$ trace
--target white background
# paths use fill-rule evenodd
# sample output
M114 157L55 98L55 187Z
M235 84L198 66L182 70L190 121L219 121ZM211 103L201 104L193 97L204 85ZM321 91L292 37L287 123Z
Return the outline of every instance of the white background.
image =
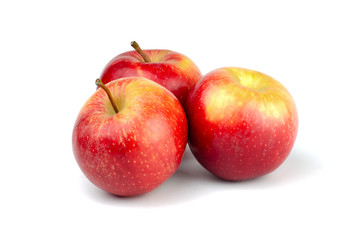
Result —
M363 57L363 8L358 1L177 1L127 1L0 1L0 42L1 103L0 134L1 141L0 190L0 239L249 239L362 239L363 207L362 107ZM183 53L192 59L204 74L218 67L233 66L249 68L263 72L275 78L286 86L294 98L298 108L300 125L296 143L286 162L272 174L254 180L232 183L219 180L200 167L187 148L182 164L174 176L153 192L135 198L121 198L110 195L95 187L83 176L73 156L71 141L73 125L80 109L95 90L94 82L108 61L116 55L131 49L129 43L135 39L144 49L157 48L169 49Z

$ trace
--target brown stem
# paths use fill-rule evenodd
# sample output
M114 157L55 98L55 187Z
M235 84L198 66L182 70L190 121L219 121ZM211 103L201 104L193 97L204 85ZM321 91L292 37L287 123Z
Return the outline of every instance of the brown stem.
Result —
M136 41L132 41L134 42L131 42L131 46L141 55L145 62L151 62L150 58L149 57L140 47Z
M116 113L120 112L119 111L112 96L110 91L108 87L104 85L100 79L97 79L95 83L96 83L97 86L102 88L106 93L107 94L110 101L112 105L115 112Z

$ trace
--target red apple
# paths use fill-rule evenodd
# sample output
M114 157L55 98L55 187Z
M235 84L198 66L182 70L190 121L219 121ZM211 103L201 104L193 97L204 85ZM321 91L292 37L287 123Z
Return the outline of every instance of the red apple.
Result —
M119 79L111 82L105 86L98 82L103 89L99 88L89 99L82 108L76 121L73 132L73 147L74 155L80 168L89 180L98 187L112 194L122 196L132 196L141 194L151 191L163 183L177 170L187 143L187 120L182 106L172 93L163 87L150 80L140 77Z
M189 127L189 145L192 152L201 165L215 175L223 179L235 181L255 178L270 173L282 164L289 154L293 146L297 134L298 122L297 112L294 101L286 88L273 78L262 73L246 69L230 67L215 70L204 76L190 93L187 100L186 109Z
M100 78L104 84L116 79L126 77L131 77L138 76L147 78L154 81L170 90L178 99L184 107L184 104L190 89L195 85L202 76L200 71L196 65L187 57L179 53L168 50L141 50L136 42L131 42L132 46L138 51L131 51L123 53L115 57L107 64L102 73Z

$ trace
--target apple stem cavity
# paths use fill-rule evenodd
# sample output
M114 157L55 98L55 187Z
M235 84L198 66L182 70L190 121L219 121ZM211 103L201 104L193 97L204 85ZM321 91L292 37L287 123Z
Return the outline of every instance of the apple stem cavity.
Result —
M110 91L109 88L102 83L101 79L97 79L95 83L96 83L97 86L103 89L106 93L111 103L116 114L119 112L119 111L112 96Z
M145 62L151 62L150 58L149 57L140 47L136 41L132 41L131 44L131 45L142 57Z

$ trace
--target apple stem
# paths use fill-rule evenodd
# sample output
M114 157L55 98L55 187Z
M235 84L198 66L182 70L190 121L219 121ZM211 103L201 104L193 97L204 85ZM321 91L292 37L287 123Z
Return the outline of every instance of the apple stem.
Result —
M150 58L149 57L140 47L136 41L132 41L131 44L131 45L142 57L145 62L151 62Z
M106 93L112 105L115 112L116 113L120 112L119 111L112 96L110 91L109 88L102 83L101 79L97 79L95 83L96 83L97 86L102 88Z

